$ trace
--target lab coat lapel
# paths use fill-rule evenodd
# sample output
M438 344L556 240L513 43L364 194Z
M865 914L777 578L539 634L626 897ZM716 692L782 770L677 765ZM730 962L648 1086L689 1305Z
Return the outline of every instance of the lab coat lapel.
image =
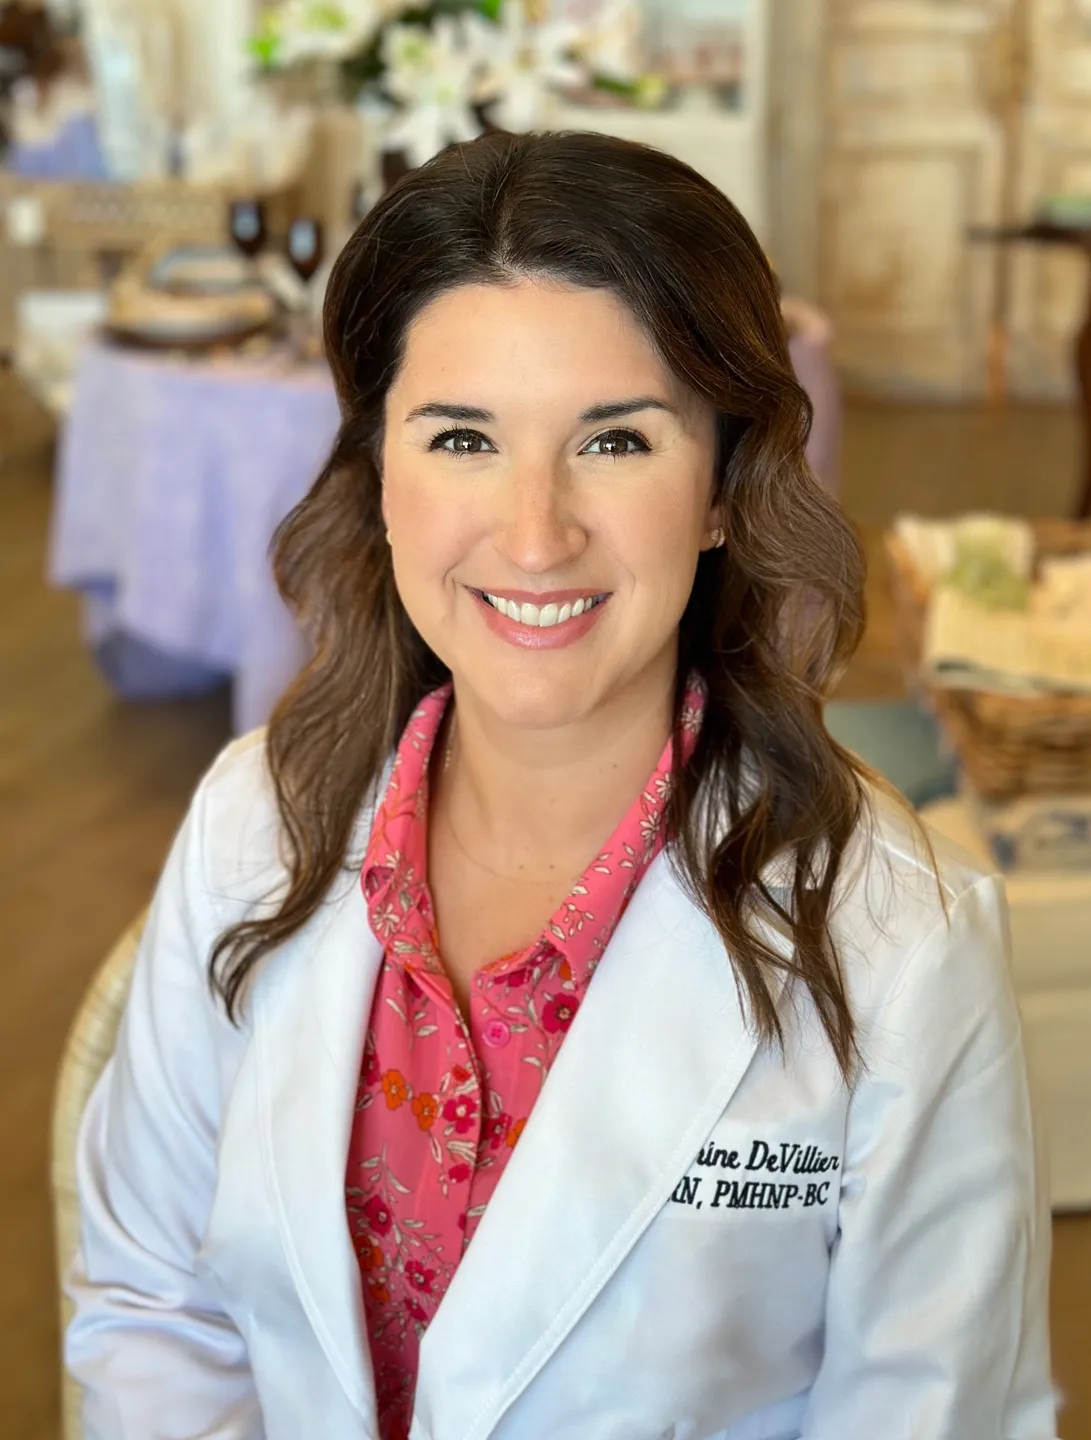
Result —
M570 1332L670 1196L722 1113L755 1053L755 1042L744 1020L730 964L718 934L685 894L661 854L642 881L612 939L533 1111L528 1124L422 1344L412 1440L483 1440Z
M309 934L308 953L287 953L275 983L262 995L255 1017L263 1150L278 1225L292 1278L309 1320L338 1379L365 1421L364 1435L374 1434L376 1405L356 1259L348 1229L345 1196L345 1169L365 1032L383 952L370 927L358 874L344 875L327 899Z

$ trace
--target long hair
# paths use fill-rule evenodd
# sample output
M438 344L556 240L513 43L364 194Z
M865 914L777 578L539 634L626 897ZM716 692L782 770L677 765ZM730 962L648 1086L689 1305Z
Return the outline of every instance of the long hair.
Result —
M310 492L281 525L275 540L275 572L282 595L313 639L313 655L277 706L267 731L267 759L282 825L289 884L274 914L244 920L222 935L211 958L211 981L234 1018L252 967L308 921L349 856L355 823L417 703L450 673L416 632L398 596L381 513L379 460L386 394L401 364L407 327L429 302L456 286L541 277L613 293L635 315L670 370L717 411L719 440L715 484L727 545L703 554L681 623L674 715L675 773L667 820L675 871L723 938L752 1027L765 1041L784 1042L771 977L779 969L807 988L845 1078L857 1059L854 1025L829 927L837 877L867 801L861 775L823 727L823 698L862 635L864 562L854 531L811 474L803 454L812 412L789 363L774 277L755 237L733 203L694 170L654 149L592 134L492 135L447 150L399 182L365 218L333 267L323 325L343 422L331 454ZM688 762L682 760L681 713L686 678L695 671L705 682L709 697L699 740ZM758 919L773 911L793 942L787 959L765 941ZM768 884L772 863L789 864L788 894Z

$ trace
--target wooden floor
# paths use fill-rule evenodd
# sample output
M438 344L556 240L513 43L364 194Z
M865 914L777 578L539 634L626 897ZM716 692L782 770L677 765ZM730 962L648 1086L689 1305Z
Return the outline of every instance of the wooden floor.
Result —
M118 704L95 673L79 642L77 606L71 597L50 592L43 581L50 496L49 426L8 377L0 371L0 930L4 986L0 1018L0 1153L5 1157L0 1195L0 1440L56 1440L58 1405L56 1298L47 1183L48 1119L52 1082L68 1024L97 961L148 896L188 795L229 732L226 695L188 704L129 707ZM1062 514L1071 502L1076 436L1070 417L1059 411L984 412L859 408L850 412L846 438L844 499L876 550L877 530L899 507L946 515L978 504L1015 512ZM1065 1440L1091 1440L1091 1217L1056 1222L1053 1296L1055 1372L1068 1400L1060 1432ZM867 643L841 689L845 695L885 695L900 689L879 565L872 580L872 623Z

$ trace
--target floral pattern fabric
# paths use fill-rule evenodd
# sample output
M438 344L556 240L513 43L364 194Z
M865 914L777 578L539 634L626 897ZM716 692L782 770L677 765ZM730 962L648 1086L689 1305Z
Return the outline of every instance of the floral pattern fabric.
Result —
M349 1224L361 1272L363 1299L376 1386L381 1440L405 1440L410 1428L420 1341L446 1290L521 1134L603 952L633 892L662 843L662 819L670 784L671 745L616 831L531 945L481 968L473 978L467 1016L464 1020L443 967L427 879L428 765L450 696L449 685L425 698L407 724L371 835L361 874L372 928L385 948L366 1036L347 1166L346 1199ZM700 723L704 694L691 685L685 709L686 744L691 747Z

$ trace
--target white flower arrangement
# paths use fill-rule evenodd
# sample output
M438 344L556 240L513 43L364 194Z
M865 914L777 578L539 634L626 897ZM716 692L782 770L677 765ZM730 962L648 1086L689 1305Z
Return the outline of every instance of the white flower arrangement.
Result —
M402 151L411 165L422 164L448 144L474 139L483 127L472 107L476 89L477 56L468 30L473 17L440 17L429 32L418 26L392 24L382 36L383 90L400 106L389 122L385 135L387 149Z
M250 49L266 70L284 70L310 65L338 67L345 96L361 103L385 105L389 113L384 148L403 152L410 165L423 163L447 144L471 139L482 132L485 120L506 130L525 131L542 124L551 92L597 86L643 106L658 103L663 88L639 71L640 0L282 0L266 11Z
M378 7L374 0L286 0L278 14L278 38L282 63L286 65L309 60L343 60L371 39L379 22Z
M492 105L490 116L503 130L529 131L542 122L545 97L551 91L586 83L589 77L585 66L574 57L582 36L578 26L565 20L546 19L535 23L529 20L522 0L510 0L503 7L497 24L477 23L481 37L482 73L478 85L479 100Z

